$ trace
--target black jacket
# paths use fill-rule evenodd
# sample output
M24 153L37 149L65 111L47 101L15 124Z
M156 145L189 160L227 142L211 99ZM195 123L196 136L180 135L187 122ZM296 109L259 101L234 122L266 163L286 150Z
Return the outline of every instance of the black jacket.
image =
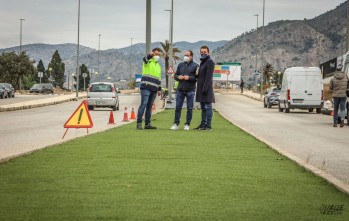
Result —
M196 102L215 103L215 98L213 88L213 81L214 63L212 59L211 59L209 55L208 57L201 61L199 69L197 87L196 98Z
M179 83L177 89L177 90L182 91L195 91L196 87L196 76L195 76L197 68L199 67L199 65L192 61L188 62L190 63L182 62L178 65L174 78L175 80L179 81ZM179 80L178 78L180 75L185 76L189 76L189 80Z

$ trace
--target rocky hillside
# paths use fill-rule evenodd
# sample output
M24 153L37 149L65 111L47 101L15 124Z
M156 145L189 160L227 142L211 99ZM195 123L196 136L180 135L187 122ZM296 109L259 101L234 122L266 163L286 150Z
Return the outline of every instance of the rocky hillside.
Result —
M342 48L342 40L345 41L346 14L346 2L334 9L310 20L288 21L279 21L268 24L265 28L265 39L264 58L265 62L270 63L274 66L276 70L282 70L287 67L292 66L316 66L333 58L345 53L345 42ZM251 77L256 65L256 54L259 69L261 65L262 37L262 27L257 30L247 32L232 40L222 47L218 48L213 53L214 60L217 62L223 61L230 62L242 62L242 67L243 75L246 80Z

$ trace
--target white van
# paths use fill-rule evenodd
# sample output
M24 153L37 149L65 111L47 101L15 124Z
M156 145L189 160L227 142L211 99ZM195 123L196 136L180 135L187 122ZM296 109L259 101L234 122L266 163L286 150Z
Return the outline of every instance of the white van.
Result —
M316 67L292 67L286 69L283 76L282 85L279 97L279 112L282 112L285 108L285 113L289 113L290 109L308 109L311 113L315 108L317 113L321 113L321 109L323 105L323 87L322 76L320 68Z

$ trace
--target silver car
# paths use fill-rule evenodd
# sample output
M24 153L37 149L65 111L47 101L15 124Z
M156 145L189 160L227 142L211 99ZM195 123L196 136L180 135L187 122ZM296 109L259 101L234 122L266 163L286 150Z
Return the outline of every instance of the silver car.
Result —
M93 111L95 107L108 107L113 109L113 111L119 110L119 102L118 95L113 83L107 82L94 82L96 83L92 83L88 89L87 96L88 109Z

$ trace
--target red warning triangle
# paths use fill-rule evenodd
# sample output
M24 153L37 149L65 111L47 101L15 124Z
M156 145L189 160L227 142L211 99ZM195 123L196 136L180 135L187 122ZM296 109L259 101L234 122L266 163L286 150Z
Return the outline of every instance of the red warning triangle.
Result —
M167 71L167 74L174 74L175 73L173 67L171 66L170 65Z
M93 123L88 110L86 100L84 100L79 106L68 120L64 125L64 128L91 128L93 127Z

